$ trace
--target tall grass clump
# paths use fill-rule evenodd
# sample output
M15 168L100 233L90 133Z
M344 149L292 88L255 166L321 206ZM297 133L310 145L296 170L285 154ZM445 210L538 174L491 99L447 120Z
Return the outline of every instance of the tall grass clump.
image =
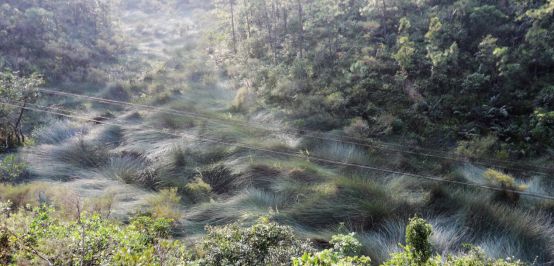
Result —
M522 191L526 189L526 186L517 184L515 178L510 175L504 173L493 169L488 169L483 173L489 183L502 189L502 190L496 193L496 198L500 200L506 200L510 202L515 203L520 199L520 195L517 191Z
M91 130L86 137L92 141L90 142L94 142L100 145L108 145L114 147L119 146L122 142L124 137L124 133L123 129L119 126L113 125L105 125L107 126L100 127L96 129Z
M517 245L518 254L511 254L527 261L532 261L537 258L539 263L552 260L554 259L554 231L552 218L546 213L515 208L510 205L498 203L488 203L476 198L466 198L464 203L465 207L461 210L464 218L463 223L470 233L475 238L473 242L494 243L494 239L501 239L505 242L513 245Z
M358 230L366 230L375 228L383 221L391 217L396 213L410 212L410 206L406 203L395 199L389 192L386 187L372 181L359 178L337 178L333 183L334 190L330 193L316 193L309 195L304 199L296 204L287 212L293 220L304 224L308 224L317 228L323 228L341 223L345 223L352 228Z
M202 180L209 184L215 194L225 194L231 192L235 189L237 176L228 168L221 164L217 164L209 167L205 169L201 170L201 174Z
M39 127L33 130L32 134L32 138L34 139L36 144L58 144L64 141L72 138L78 136L86 134L90 128L87 126L82 124L78 124L69 120L54 120L44 125Z
M197 176L197 177L190 181L185 185L185 193L188 197L193 203L198 203L202 202L209 201L211 196L212 188L208 183L204 182L204 181L201 176Z
M168 188L166 189L162 189L157 193L148 198L147 201L150 209L151 215L156 218L168 218L177 221L182 217L182 213L180 205L181 201L181 197L179 196L177 188Z
M55 160L76 166L86 168L90 168L99 167L108 162L109 158L108 152L103 145L96 145L85 140L81 136L77 139L73 139L69 141L65 142L58 146L52 147L50 153L51 158Z
M109 158L108 163L103 167L98 170L100 174L108 178L121 181L127 184L137 184L149 188L154 188L157 186L157 182L148 162L145 158L126 155L122 156L114 157Z

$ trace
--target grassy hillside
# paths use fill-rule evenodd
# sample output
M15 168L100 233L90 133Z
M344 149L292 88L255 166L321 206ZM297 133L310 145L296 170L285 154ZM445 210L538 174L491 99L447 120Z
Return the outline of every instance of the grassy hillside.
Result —
M304 265L366 265L368 256L372 265L495 265L548 264L554 260L554 180L548 117L548 95L549 73L533 72L525 49L547 54L530 43L530 31L548 30L551 10L546 3L453 1L429 2L387 1L385 7L362 1L242 1L232 2L178 1L127 1L102 3L111 11L111 38L124 38L126 49L106 52L106 56L83 66L87 71L99 68L104 73L98 81L67 79L62 83L49 65L37 65L39 75L5 69L0 89L0 111L9 119L0 120L2 144L9 132L14 140L0 157L0 201L4 203L0 225L0 263L35 264L136 265L223 264L259 265L266 263ZM509 79L499 73L503 66L492 53L488 67L476 53L489 34L497 39L495 49L509 49L509 64L520 64L523 78ZM507 30L471 24L502 11ZM468 76L487 76L487 84L471 92L461 88ZM52 11L62 7L61 2L46 1L40 4L22 2L18 9L41 8ZM498 109L485 115L480 111L472 115L454 113L458 107L466 111L485 106ZM76 35L68 39L104 51L85 36ZM442 58L458 49L458 64ZM54 65L49 53L37 52L44 61ZM433 55L448 61L439 66L433 66ZM544 140L531 133L535 128L544 129ZM453 34L451 27L468 30L467 34ZM485 102L500 93L494 105ZM61 24L64 14L52 13ZM531 88L517 98L526 83ZM433 45L430 35L441 35ZM21 125L13 127L21 112ZM477 34L474 27L483 28L484 34ZM24 56L10 52L2 57ZM40 30L43 24L28 24ZM509 35L515 42L508 46ZM79 32L87 28L77 24Z

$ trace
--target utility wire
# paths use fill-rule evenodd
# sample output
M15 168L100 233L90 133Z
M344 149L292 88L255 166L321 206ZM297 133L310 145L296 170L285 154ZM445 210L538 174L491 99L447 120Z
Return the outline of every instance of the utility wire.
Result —
M49 94L60 95L65 96L82 98L98 102L109 104L113 104L121 106L136 107L144 109L154 110L159 112L181 116L185 116L204 120L210 122L217 120L229 125L242 125L260 130L293 135L290 131L281 130L273 128L264 127L247 122L235 121L199 114L199 113L152 106L148 105L108 99L78 94L40 88L39 90ZM366 147L373 148L395 152L442 159L466 163L463 157L455 157L447 155L440 155L429 153L425 153L408 150L404 148L410 148L424 151L439 152L445 154L445 152L441 151L392 143L380 142L367 143L367 140L359 138L329 134L329 135L338 137L363 141L364 143L334 138L323 137L318 135L320 133L316 131L299 129L291 129L297 132L307 132L311 134L293 134L299 136L316 139ZM545 175L550 175L554 172L554 168L526 165L522 165L518 162L507 160L499 160L487 159L476 157L467 157L473 159L472 163L483 166L511 170L521 171ZM497 163L510 164L516 164L520 167L505 166L497 165ZM393 149L386 146L396 146L404 149ZM544 171L538 171L534 169L539 169ZM519 168L523 167L527 169Z
M317 157L308 156L287 152L272 150L270 149L257 147L246 144L235 142L230 142L209 138L204 138L184 133L179 134L161 130L152 127L144 126L155 132L176 137L184 137L196 141L200 141L231 146L289 157L293 157L321 162L331 164L350 167L354 167L391 174L415 177L432 181L448 183L496 191L515 193L520 195L547 200L554 200L554 196L552 196L508 189L462 181L444 179L436 176L424 175L409 173L369 166L360 164L343 162ZM38 108L33 108L0 101L1 104L33 111L52 114L75 119L83 120L100 124L118 126L126 126L121 124L97 120L76 115L70 115L58 112L50 111Z

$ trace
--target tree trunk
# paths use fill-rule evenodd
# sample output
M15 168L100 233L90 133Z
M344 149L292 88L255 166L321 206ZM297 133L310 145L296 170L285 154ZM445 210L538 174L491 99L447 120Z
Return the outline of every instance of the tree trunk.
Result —
M229 0L231 12L231 21L233 45L233 51L236 55L237 52L236 39L235 25L234 16L234 0Z
M382 21L384 32L384 37L386 37L387 33L387 25L386 18L387 8L385 0L382 0Z
M243 3L244 6L248 8L248 9L245 13L246 19L247 37L247 39L251 37L251 30L250 19L250 15L251 9L249 5L248 5L246 0L244 0Z
M304 40L304 31L303 24L304 26L303 13L303 9L302 5L301 0L297 0L299 19L299 42L298 47L299 45L299 50L300 58L303 58Z
M16 121L14 125L14 133L16 137L18 145L22 143L22 131L20 127L21 125L21 123L25 109L25 108L27 104L27 100L24 100L22 108L21 108L18 116Z

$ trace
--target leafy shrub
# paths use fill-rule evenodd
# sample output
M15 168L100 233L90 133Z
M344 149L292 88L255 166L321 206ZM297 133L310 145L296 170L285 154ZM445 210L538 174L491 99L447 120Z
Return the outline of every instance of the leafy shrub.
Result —
M333 250L337 252L346 256L353 256L359 254L362 248L362 246L360 242L355 238L354 233L352 233L348 235L335 235L331 237L330 243L333 247Z
M353 266L370 265L371 261L369 257L361 256L362 257L354 256L344 256L337 252L332 251L327 249L317 253L313 254L305 253L302 257L298 258L293 258L292 264L295 266L332 266L336 265L345 266Z
M0 213L1 220L0 227L0 244L2 248L0 252L0 259L8 264L29 265L159 265L165 262L175 265L185 265L189 254L180 242L166 239L169 235L172 219L155 219L150 217L142 216L132 219L128 226L123 226L110 220L102 218L98 215L90 215L83 213L75 220L62 220L57 214L55 209L43 206L35 208L23 208L9 214L5 212ZM2 256L9 251L10 256Z
M238 224L232 224L219 227L207 227L207 234L202 243L202 251L205 255L202 260L204 265L286 265L290 263L290 258L301 254L308 248L307 244L297 239L294 235L290 227L279 225L271 222L266 218L262 218L250 228L243 228Z
M112 20L111 4L104 1L79 0L63 3L53 1L7 0L0 7L0 16L7 19L3 20L0 35L0 46L4 48L0 53L5 59L5 67L26 74L34 72L41 72L50 80L82 80L87 77L87 70L102 63L109 62L114 59L114 55L122 49L122 43L119 39L116 28ZM107 78L97 78L103 80Z
M353 137L360 138L367 137L368 134L370 129L368 122L362 118L358 117L353 119L352 118L351 124L344 128L344 132L348 135Z
M16 155L11 154L4 157L0 162L0 182L13 182L19 179L25 174L27 166L26 164L18 159Z
M183 243L170 239L173 220L142 215L132 218L127 226L115 221L103 218L99 215L82 212L77 216L70 219L65 218L57 209L44 205L37 207L14 208L10 202L1 202L0 207L0 262L4 265L174 265L306 265L312 266L351 265L370 265L370 258L359 255L361 244L352 234L333 236L330 242L331 248L317 252L306 242L296 239L291 227L269 222L268 218L261 218L253 226L244 228L237 223L218 227L207 227L207 235L193 247L194 253L189 253ZM406 232L408 246L404 246L404 251L392 254L392 258L383 265L400 266L463 266L467 265L488 266L519 266L525 264L511 258L504 260L494 260L486 257L480 249L472 248L466 253L443 257L439 255L431 256L429 243L430 227L422 218L412 218Z
M292 264L296 266L323 266L340 265L344 266L357 265L370 265L371 261L369 257L359 255L362 245L354 236L354 232L348 235L333 235L330 244L334 247L315 253L305 253L300 257L292 258Z
M431 247L430 238L432 231L432 226L423 219L416 217L410 219L410 221L406 229L406 239L407 247L411 247L414 260L419 264L425 263L430 257L432 253Z
M482 157L487 155L491 150L496 143L498 139L494 136L490 135L486 137L477 138L467 141L460 141L456 149L457 154L469 157Z

